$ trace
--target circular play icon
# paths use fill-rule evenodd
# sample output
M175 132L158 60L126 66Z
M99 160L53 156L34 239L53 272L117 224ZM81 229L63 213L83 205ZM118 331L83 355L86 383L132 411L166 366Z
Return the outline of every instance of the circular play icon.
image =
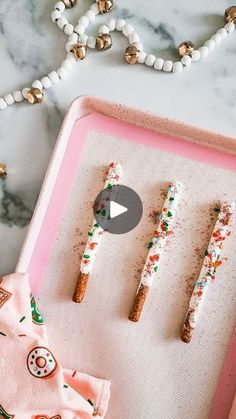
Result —
M143 207L142 202L138 194L132 189L123 185L115 185L101 191L95 200L93 208L96 221L106 231L113 234L123 234L128 232L135 228L141 219L143 212Z

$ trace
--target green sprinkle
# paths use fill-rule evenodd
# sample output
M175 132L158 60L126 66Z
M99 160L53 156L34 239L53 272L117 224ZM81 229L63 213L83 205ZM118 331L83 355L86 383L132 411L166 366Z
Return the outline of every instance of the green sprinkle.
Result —
M88 233L89 234L87 235L92 237L94 235L93 232L89 231Z
M96 213L98 216L100 214L100 210L97 210Z
M158 266L155 266L154 269L155 272L157 272L158 268Z
M63 386L64 388L68 388L68 385L64 384Z
M101 215L104 216L106 215L106 210L104 208L101 212Z
M26 318L24 315L19 321L20 323L24 321Z
M93 225L95 226L93 227L99 228L99 224L97 223Z
M0 332L0 335L5 336L7 335L2 332Z
M152 247L153 246L153 242L149 242L147 245L147 247L148 249Z
M112 189L112 184L108 184L107 188L110 189Z
M170 197L169 200L170 201L174 201L174 197Z
M167 215L168 217L172 217L173 213L172 215L171 211L168 211Z
M90 257L90 255L86 254L84 256L85 259L89 259Z

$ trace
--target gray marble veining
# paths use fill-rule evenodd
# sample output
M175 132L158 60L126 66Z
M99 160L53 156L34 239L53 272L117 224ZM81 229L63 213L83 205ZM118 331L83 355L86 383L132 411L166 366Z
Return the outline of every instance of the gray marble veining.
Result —
M236 86L235 82L236 72L236 32L224 42L206 60L194 65L190 70L178 75L158 73L144 66L127 66L123 61L122 55L127 43L120 35L114 35L114 47L106 53L91 52L85 60L77 65L67 80L60 83L47 93L47 100L43 105L32 107L26 104L15 105L0 114L0 160L9 166L9 177L0 183L0 227L1 247L0 258L1 274L13 271L42 182L66 109L74 98L83 94L93 95L146 110L158 114L186 122L200 127L235 136ZM65 54L64 46L67 39L62 33L50 20L50 14L54 4L54 0L0 0L0 96L29 84L35 79L58 67ZM117 7L114 13L129 20L140 35L148 52L161 55L165 58L176 59L176 47L183 39L191 39L197 46L209 37L222 25L224 9L231 4L224 0L190 2L186 0L173 1L147 0L117 0ZM68 13L74 24L92 2L85 0L80 0L79 5ZM94 35L100 24L111 16L101 16L92 29Z

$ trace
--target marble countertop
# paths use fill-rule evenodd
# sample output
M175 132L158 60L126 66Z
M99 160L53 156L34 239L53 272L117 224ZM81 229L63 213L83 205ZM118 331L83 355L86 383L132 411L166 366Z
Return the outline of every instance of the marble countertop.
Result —
M236 46L236 32L205 60L180 74L164 74L140 65L128 66L123 62L123 53L128 41L118 35L114 35L114 47L106 52L91 52L83 62L77 64L67 80L60 83L48 92L46 103L32 107L26 103L14 106L0 113L0 160L8 165L9 175L6 180L0 182L0 232L1 242L0 263L2 275L13 271L26 233L43 179L66 109L75 97L82 95L91 95L135 107L217 132L235 136L236 89L235 81L236 73L235 61ZM54 4L54 0L0 0L0 96L28 85L35 79L58 67L65 54L64 46L67 39L51 21L50 14ZM162 55L171 59L176 58L176 47L182 40L191 39L197 46L210 37L223 23L224 10L232 4L224 0L190 2L186 0L172 1L151 0L147 1L137 0L117 0L117 7L113 13L129 20L140 35L148 52ZM91 2L86 0L80 0L79 5L68 13L75 24L80 15L90 6ZM98 25L105 21L108 17L101 16L93 29L95 34Z

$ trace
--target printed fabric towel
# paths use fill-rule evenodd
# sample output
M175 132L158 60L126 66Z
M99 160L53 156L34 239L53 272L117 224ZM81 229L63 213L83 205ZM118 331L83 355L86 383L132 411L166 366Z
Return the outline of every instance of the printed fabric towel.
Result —
M31 295L27 274L12 274L0 279L0 419L88 419L94 417L103 418L106 412L110 395L110 385L109 381L98 379L76 371L67 370L62 367L48 346L47 335L43 320L36 306L35 300Z

